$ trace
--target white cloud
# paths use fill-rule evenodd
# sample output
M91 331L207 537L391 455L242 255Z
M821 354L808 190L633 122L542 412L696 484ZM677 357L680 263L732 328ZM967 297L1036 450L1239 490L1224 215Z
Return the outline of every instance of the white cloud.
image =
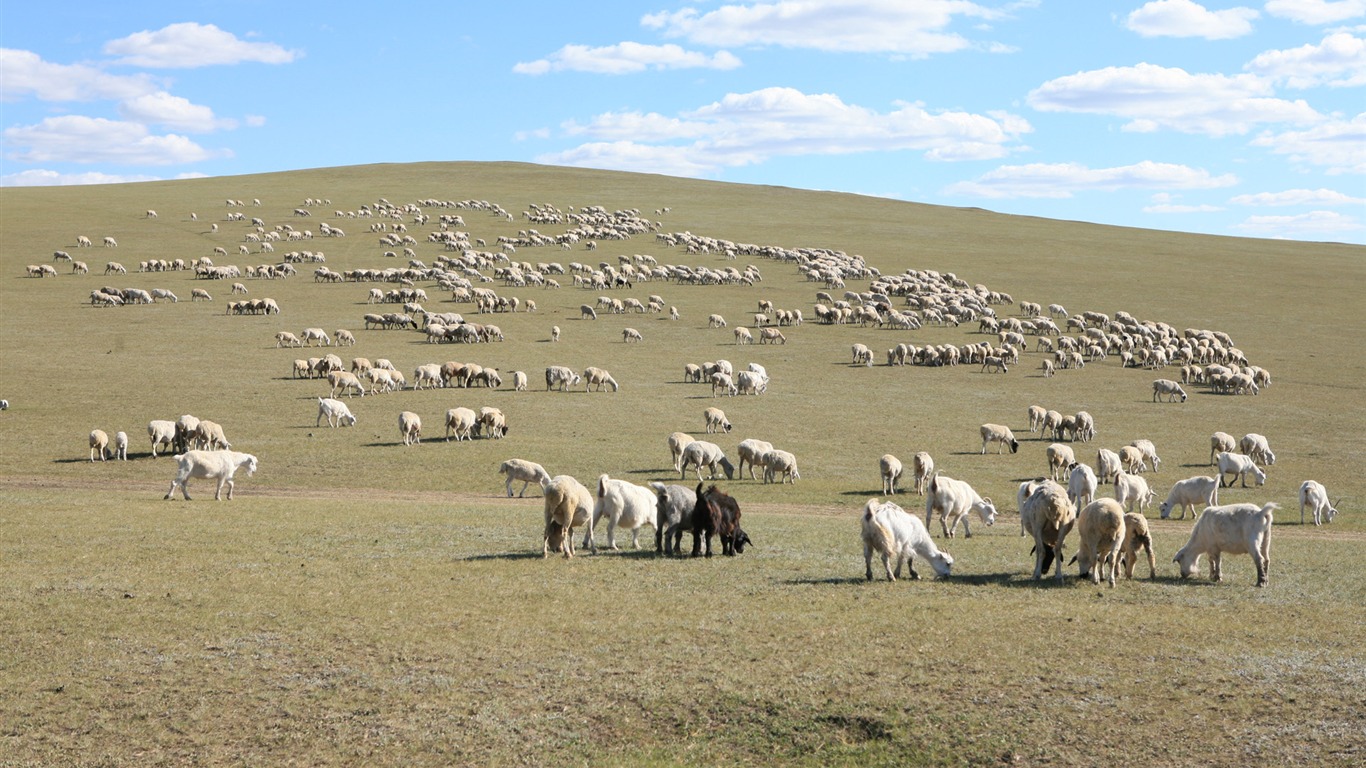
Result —
M1199 37L1212 40L1236 38L1251 33L1253 28L1251 22L1259 16L1258 11L1248 8L1238 7L1217 11L1211 11L1203 6L1190 0L1152 0L1129 14L1125 26L1144 37Z
M845 103L834 94L808 94L789 88L774 88L741 94L729 94L717 102L673 116L639 112L603 113L584 124L570 122L561 127L569 135L596 140L571 151L545 156L548 161L576 165L611 161L607 167L662 172L683 167L689 176L716 173L719 169L758 163L775 156L843 154L876 151L919 151L929 160L999 159L1015 149L1020 135L1032 130L1027 121L1017 116L1000 113L985 115L951 111L931 112L918 104L900 102L888 113Z
M1319 25L1339 22L1366 15L1366 0L1340 0L1336 2L1329 0L1269 0L1265 5L1265 10L1271 15L1289 19L1302 24Z
M3 133L6 145L28 148L7 154L11 160L29 163L75 162L80 163L110 163L128 165L163 165L196 162L223 155L203 148L186 137L174 134L152 135L142 124L70 115L44 119L40 124L7 128Z
M1292 216L1253 216L1232 227L1250 235L1283 239L1309 240L1330 241L1334 235L1357 232L1366 228L1359 220L1354 217L1331 211L1314 211L1304 214Z
M205 106L193 104L186 99L160 91L155 93L129 99L119 105L119 113L124 119L143 124L158 124L185 131L200 133L213 131L220 128L229 129L235 127L235 121L215 119L211 109Z
M547 58L514 64L513 71L520 74L539 75L554 71L577 71L601 74L630 74L652 69L656 70L694 68L728 70L741 66L741 60L724 50L711 55L686 50L676 44L650 45L627 41L615 45L592 48L581 45L567 45Z
M1328 168L1328 174L1366 174L1366 112L1348 120L1335 120L1306 130L1280 133L1264 133L1249 143L1253 146L1269 148L1275 154L1289 155L1294 161Z
M1285 84L1293 88L1310 88L1322 85L1333 87L1353 87L1366 85L1366 41L1348 32L1340 31L1328 35L1317 45L1309 44L1293 49L1267 51L1257 56L1244 67L1249 71Z
M1141 63L1130 67L1114 67L1082 72L1046 82L1028 94L1028 104L1041 111L1090 113L1120 116L1131 120L1124 129L1134 131L1150 131L1162 128L1214 136L1245 133L1260 123L1313 123L1324 119L1303 100L1289 101L1272 97L1270 82L1252 75L1192 74L1182 69Z
M93 67L82 65L64 65L47 62L31 51L0 48L0 70L5 74L0 80L0 100L13 101L26 96L32 96L43 101L83 101L133 98L159 89L148 75L119 76L106 73Z
M91 172L72 174L67 174L45 169L33 169L0 176L0 187L59 186L124 183L160 180L160 177L140 175L113 175L100 172Z
M946 188L945 193L990 198L1071 198L1074 193L1089 191L1115 191L1125 189L1207 189L1231 186L1237 183L1237 178L1231 174L1212 176L1205 170L1182 165L1144 161L1128 166L1094 169L1074 163L1032 164L1000 167L972 181L955 183Z
M185 22L170 25L155 31L146 30L106 43L103 50L106 54L119 57L119 63L150 68L185 68L253 62L277 64L292 62L299 54L272 43L259 43L244 41L214 25Z
M647 15L640 22L647 28L658 29L667 37L681 37L698 44L715 47L772 46L842 52L903 54L918 58L970 48L975 43L946 29L959 17L991 21L1005 17L1005 13L962 0L828 0L822 3L799 0L778 0L771 2L725 5L703 14L693 7Z
M1249 206L1270 207L1313 205L1317 206L1330 205L1366 205L1366 198L1353 197L1334 190L1321 188L1316 190L1304 189L1295 189L1278 192L1268 192L1239 195L1230 199L1230 203Z

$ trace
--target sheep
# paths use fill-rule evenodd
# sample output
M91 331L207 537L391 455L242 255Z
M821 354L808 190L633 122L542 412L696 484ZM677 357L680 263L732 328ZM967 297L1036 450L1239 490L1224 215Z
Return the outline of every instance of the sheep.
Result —
M497 407L481 407L477 423L477 429L484 431L490 439L500 439L506 436L509 431L505 414Z
M612 392L618 392L619 386L615 379L604 369L590 366L583 371L583 380L585 383L585 392L592 391L594 386L598 388L595 390L601 392L605 386L610 386Z
M105 431L98 429L94 429L89 434L89 445L90 449L89 458L90 462L94 461L98 452L100 461L105 461L109 452L109 445L110 439Z
M637 329L631 328L625 328L622 332L624 343L628 343L639 342L643 340L643 336Z
M1029 433L1035 433L1039 431L1043 424L1047 411L1042 406L1032 405L1027 408L1027 414L1029 429Z
M954 538L958 523L962 521L965 531L965 537L972 537L968 518L969 512L976 512L987 527L993 526L998 512L991 499L982 497L965 481L956 480L944 475L937 474L930 480L927 490L925 525L929 528L934 513L938 511L942 530L946 538Z
M873 354L870 348L861 343L856 343L851 346L852 358L852 365L863 365L869 367L873 366Z
M526 391L528 386L528 377L526 373L522 371L513 371L511 373L513 386L514 391Z
M987 446L992 442L998 442L998 456L1002 453L1005 446L1009 445L1012 453L1017 453L1019 444L1010 429L1006 426L988 423L980 425L980 432L982 439L982 447L980 453L985 455Z
M764 466L763 483L774 482L774 478L780 476L780 482L785 483L790 481L795 485L796 480L800 479L795 457L792 453L777 448L766 453L759 460Z
M356 425L356 418L350 411L346 404L336 399L318 397L318 415L315 421L315 427L319 426L322 419L326 416L330 428L352 426Z
M738 470L743 478L745 464L749 462L751 480L756 479L754 473L756 466L765 467L764 456L775 448L770 442L750 438L741 441L737 446L738 464Z
M1034 552L1036 560L1033 578L1037 582L1052 564L1056 564L1055 579L1062 581L1063 547L1066 536L1075 522L1075 508L1068 499L1064 488L1053 481L1044 479L1040 482L1029 484L1029 493L1020 506L1022 525L1033 537L1035 542ZM1021 494L1027 489L1022 485Z
M596 311L592 306L585 304L580 306L581 320L597 320L597 315Z
M477 420L477 414L470 408L460 407L450 409L446 412L444 421L445 431L445 441L449 442L453 433L458 441L472 439L472 433Z
M1331 523L1337 514L1336 504L1330 503L1328 494L1325 487L1319 482L1312 480L1305 480L1299 488L1299 497L1301 517L1301 525L1305 524L1305 506L1311 507L1313 520L1315 526L1321 526L1324 522ZM1340 498L1337 503L1341 502Z
M954 560L948 553L940 551L933 542L927 529L916 516L910 514L891 501L881 502L875 498L866 503L861 523L861 533L864 549L866 580L874 580L871 565L874 550L880 554L889 582L900 578L902 563L907 564L911 579L919 580L920 576L915 570L912 555L917 554L930 563L938 577L948 577Z
M191 301L203 300L206 301L212 301L212 297L207 290L197 288L192 288L191 293Z
M736 396L738 393L738 388L732 379L730 374L719 371L711 374L712 396L716 398L718 390L725 393L728 396Z
M786 341L786 337L779 329L772 327L765 327L760 330L759 343L762 344L776 343L785 345Z
M151 292L152 297L155 299L167 299L174 303L178 303L178 296L168 289L160 288L154 288Z
M126 432L122 431L117 431L113 440L114 449L113 454L114 458L124 461L127 461L128 436Z
M1046 435L1051 433L1056 440L1061 437L1061 428L1063 420L1063 415L1059 412L1055 410L1047 410L1044 415L1043 419L1040 426L1042 433Z
M722 410L714 407L710 407L704 410L704 419L707 433L711 434L719 431L730 432L733 427Z
M550 479L550 475L540 464L526 460L516 458L503 461L499 466L498 473L506 476L505 487L508 498L513 496L512 486L515 481L523 481L523 485L517 496L522 498L530 483L534 482L539 486Z
M1256 486L1261 487L1265 482L1268 475L1248 456L1226 452L1222 452L1218 455L1219 487L1232 487L1232 476L1226 480L1225 476L1230 475L1241 478L1241 487L1246 488L1246 475L1251 472L1254 476Z
M692 489L682 485L666 485L661 482L653 481L649 484L656 494L656 553L666 556L681 556L681 539L684 531L692 529L692 515L696 505L696 495Z
M1040 369L1044 378L1052 378L1056 373L1056 368L1055 364L1052 360L1044 359L1040 365Z
M681 471L681 467L680 463L683 450L686 446L695 440L689 434L682 432L672 432L667 439L667 443L670 450L674 471Z
M1136 446L1129 445L1121 448L1118 454L1119 458L1119 464L1123 471L1131 473L1140 473L1146 469L1145 457L1142 451Z
M1211 435L1210 441L1211 449L1209 462L1210 466L1215 464L1218 453L1225 452L1234 452L1236 448L1235 440L1232 435L1224 432L1216 432Z
M567 367L563 366L550 366L545 369L545 378L548 391L557 389L562 392L567 391L581 380L580 376Z
M1261 466L1270 466L1275 464L1275 456L1269 447L1268 439L1263 435L1255 433L1248 433L1239 440L1239 450Z
M551 333L551 342L558 342L561 334L560 327L556 325L552 326Z
M1087 411L1079 411L1074 415L1075 425L1074 437L1084 442L1090 442L1097 434L1094 419Z
M277 348L286 347L298 347L303 346L303 341L290 331L281 331L276 333L277 344Z
M411 389L418 390L426 388L440 388L443 384L443 379L441 373L441 366L433 363L417 365L414 371L414 380Z
M592 517L588 521L583 544L595 553L597 548L593 533L596 522L604 517L608 519L607 538L608 548L618 550L615 539L615 529L620 526L631 532L633 549L639 549L638 537L641 527L648 525L652 527L657 526L657 503L655 491L650 488L611 478L605 472L598 479L596 500Z
M930 479L934 476L935 470L934 462L930 454L924 451L916 453L913 457L912 464L915 491L919 495L924 496Z
M1251 554L1256 571L1256 587L1264 587L1268 583L1270 560L1269 550L1274 511L1280 507L1274 502L1259 506L1253 503L1246 503L1207 507L1196 521L1187 543L1174 555L1173 562L1179 564L1182 578L1187 579L1195 575L1202 555L1209 554L1211 580L1217 583L1222 580L1221 560L1223 554Z
M1081 463L1073 463L1070 467L1068 478L1068 496L1075 507L1080 508L1094 500L1098 487L1099 481L1095 474L1088 465Z
M1125 513L1123 517L1125 526L1125 534L1123 543L1121 547L1126 579L1132 580L1139 550L1145 550L1150 571L1150 579L1156 579L1155 561L1150 530L1147 520L1144 516L1136 513Z
M686 471L690 465L695 466L699 481L703 479L702 470L705 465L708 470L708 479L716 478L718 465L724 472L726 479L734 479L734 467L719 446L706 441L695 440L683 447L679 463L680 479L686 478Z
M708 320L708 327L713 328L723 328L727 327L726 319L719 314L710 314Z
M1213 476L1195 476L1174 483L1168 497L1160 506L1160 519L1168 519L1172 511L1179 505L1181 509L1180 519L1184 520L1188 507L1194 519L1197 514L1195 505L1203 503L1207 506L1218 505L1218 489L1221 483Z
M195 438L200 420L195 416L188 414L183 414L176 422L175 449L179 452L184 452L191 447L191 441Z
M184 500L190 500L188 493L188 480L202 478L217 481L214 500L221 501L222 490L226 487L228 501L233 498L235 472L245 467L248 476L252 476L258 467L258 461L255 455L227 450L191 450L174 456L178 464L177 474L163 500L171 500L177 487L181 489Z
M365 393L365 387L356 375L345 371L332 371L327 374L328 381L332 388L329 397L335 398L339 392L346 393L354 390L364 397Z
M231 450L232 446L226 439L221 424L205 419L200 421L194 432L195 441L201 449L212 450Z
M1125 514L1120 504L1113 499L1101 498L1090 503L1078 513L1076 525L1080 539L1078 552L1074 559L1078 563L1081 578L1089 578L1096 585L1103 578L1107 580L1110 587L1114 588L1120 566L1121 552L1126 535Z
M1183 403L1187 401L1187 394L1178 382L1166 379L1157 379L1152 382L1153 397L1152 402L1158 402L1160 397L1165 395L1167 398L1166 402L1174 402L1178 396Z
M753 371L741 371L735 374L735 385L738 394L747 394L758 395L766 392L768 380L767 376Z
M543 539L543 558L548 557L552 547L567 559L574 556L573 535L574 527L588 523L593 512L594 495L572 476L561 475L542 482L545 525Z
M897 484L903 472L902 462L895 456L891 454L885 454L879 458L879 472L882 482L882 493L886 495L895 495Z
M421 420L417 414L410 411L403 411L399 414L398 423L401 436L405 446L416 444L420 444Z
M701 366L693 363L687 363L684 367L684 383L701 383L703 380L703 370Z
M1096 473L1099 482L1110 482L1122 468L1121 460L1119 454L1108 449L1101 448L1097 450Z
M1139 450L1142 454L1147 464L1151 465L1153 472L1157 473L1160 468L1161 460L1157 453L1153 442L1146 439L1139 439L1132 442L1130 445Z
M1055 481L1060 481L1068 471L1069 467L1076 463L1074 455L1070 446L1060 443L1051 443L1046 450L1046 457L1049 469L1050 478Z
M1114 496L1121 504L1126 506L1127 511L1134 511L1135 504L1140 514L1152 500L1155 494L1149 487L1146 481L1141 475L1127 473L1122 471L1116 475L1114 483Z
M352 332L346 329L337 329L334 334L337 346L354 346L356 342L356 338Z
M175 442L175 422L167 420L153 420L148 423L147 431L151 442L151 452L154 459L158 456L157 449L163 446L167 450L171 450Z
M753 340L752 334L747 327L736 327L733 332L736 345L745 345L752 344Z
M983 365L980 372L987 372L991 370L998 370L1002 373L1008 373L1007 363L1001 356L993 356L984 357Z

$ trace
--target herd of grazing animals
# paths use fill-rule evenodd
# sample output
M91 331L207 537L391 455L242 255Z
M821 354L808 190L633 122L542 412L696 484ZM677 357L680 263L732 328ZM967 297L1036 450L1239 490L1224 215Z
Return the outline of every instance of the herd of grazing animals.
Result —
M1090 311L1070 315L1061 305L1019 301L1019 316L1001 316L996 308L1016 304L1010 295L927 269L886 276L862 259L836 250L752 245L664 230L634 210L610 212L596 205L565 213L550 205L534 205L522 215L532 223L567 225L559 236L524 229L515 237L499 237L494 252L464 229L463 216L429 210L482 210L512 222L514 215L487 201L421 201L398 206L382 200L334 217L371 219L389 258L408 257L407 267L332 271L321 251L290 251L277 263L217 266L211 258L141 261L138 273L190 272L195 280L290 278L297 262L315 262L314 283L389 282L398 288L370 288L368 303L400 303L405 311L364 314L365 329L422 333L429 343L493 344L507 339L499 327L425 309L423 281L480 314L537 310L536 301L498 293L485 284L553 289L561 285L552 275L568 276L584 290L630 289L640 282L665 281L680 285L755 285L764 279L758 267L662 265L651 255L621 256L616 265L515 261L519 249L553 246L566 250L653 233L657 246L730 261L742 255L794 266L799 277L820 284L811 313L815 323L910 330L973 324L991 339L959 346L900 343L886 351L887 365L945 368L975 364L979 373L1009 374L1033 339L1046 377L1116 357L1123 367L1155 371L1179 365L1181 382L1162 377L1151 381L1152 402L1188 402L1185 386L1204 385L1211 394L1256 395L1271 384L1270 372L1249 362L1227 334ZM1145 551L1154 576L1152 541L1143 511L1157 496L1142 473L1159 471L1160 460L1151 441L1139 440L1116 451L1098 447L1094 472L1073 447L1097 438L1095 419L1083 410L1071 416L1032 405L1027 414L1029 431L1051 441L1044 450L1049 477L1022 482L1017 495L1022 534L1034 535L1035 580L1053 567L1061 579L1065 538L1077 527L1081 575L1114 585L1121 563L1130 579L1138 552ZM653 482L646 487L601 475L592 490L568 475L551 476L540 464L516 458L501 464L509 497L515 481L540 486L545 503L543 551L574 555L573 530L586 527L583 546L595 552L594 523L607 517L610 549L618 526L631 531L634 546L644 525L654 527L659 554L678 555L682 532L694 532L693 555L711 554L711 538L719 534L724 555L740 554L751 541L740 525L739 502L709 481L735 480L735 467L719 445L676 431L668 439L674 469L683 479L695 469L697 488ZM1264 436L1250 433L1236 444L1229 433L1213 434L1210 459L1220 473L1177 480L1159 511L1162 518L1202 505L1189 541L1175 556L1183 577L1193 575L1201 555L1209 556L1211 578L1220 579L1222 552L1252 555L1259 587L1267 582L1272 503L1217 506L1218 490L1251 473L1260 488L1276 458ZM943 536L952 540L959 522L970 537L969 512L992 526L998 509L968 483L937 473L929 451L912 456L914 491L927 499L924 524L890 501L869 500L860 519L867 578L872 579L871 554L879 553L889 580L917 555L946 577L955 560L933 544L929 526L937 511ZM218 423L186 417L148 422L151 456L174 450L178 469L167 498L193 478L214 479L231 500L236 470L256 471L256 456L233 451ZM331 391L318 399L315 426L353 427L358 419L338 396L380 395L409 389L405 376L386 361L353 357L349 372L340 356L294 360L295 379L325 378ZM763 395L771 384L766 369L755 362L741 372L720 361L685 365L684 381L711 385L712 396ZM418 364L410 390L501 388L504 380L496 368L453 362ZM346 236L342 228L320 221L317 233L252 217L238 254L275 254L275 246ZM446 441L507 436L508 418L499 408L451 408L443 415ZM763 482L797 482L796 455L751 437L737 446L739 468L763 469ZM546 391L619 391L621 385L604 367L545 366ZM760 299L752 324L762 343L787 343L778 326L801 327L804 313ZM355 346L354 332L311 327L275 333L276 348ZM578 308L583 321L609 314L665 312L663 297L617 299L604 294ZM102 288L90 292L90 304L104 307L179 301L170 289ZM1332 521L1338 510L1321 483L1308 479L1298 489L1302 523L1308 508L1316 525ZM127 458L128 434L90 431L88 459ZM1020 451L1021 443L1005 424L982 423L980 454ZM903 471L902 461L887 453L878 460L882 494L896 496ZM421 445L422 421L417 411L398 412L398 434L403 445ZM228 315L279 315L274 299L229 301ZM425 239L443 251L424 264L407 224L435 226ZM730 434L733 425L720 408L704 411L706 434ZM855 342L850 365L873 367L873 348ZM89 274L89 267L59 249L53 259L73 264L73 275ZM28 265L31 277L57 277L50 264ZM750 327L731 330L736 346L754 342ZM310 198L292 214L308 220L311 208L330 203ZM648 343L640 330L623 328L623 343ZM512 390L527 391L527 373L512 371ZM852 280L868 280L868 291L842 290ZM110 261L103 274L128 274L123 264ZM726 329L725 317L713 312L707 327ZM1113 499L1097 496L1101 483L1114 483ZM209 291L195 287L191 299L212 301ZM246 223L247 215L232 211L227 220ZM215 246L213 256L228 257L228 249ZM239 281L231 293L250 293ZM83 234L75 247L93 246Z

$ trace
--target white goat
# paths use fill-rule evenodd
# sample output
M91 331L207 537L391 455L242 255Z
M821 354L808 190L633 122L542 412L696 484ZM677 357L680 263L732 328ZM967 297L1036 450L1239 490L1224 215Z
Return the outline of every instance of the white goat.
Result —
M865 506L861 521L861 536L864 548L866 580L873 580L871 564L873 551L880 553L889 582L900 576L903 562L907 565L912 579L921 578L914 568L912 555L917 554L929 562L939 577L948 577L954 560L948 553L940 551L933 542L926 527L917 518L890 501L880 503L878 499L870 499Z
M190 479L203 478L217 481L214 500L221 500L222 491L226 487L228 501L233 498L234 480L235 472L245 467L248 476L253 475L259 465L255 455L226 450L211 451L193 450L175 456L178 463L177 473L164 499L170 500L178 486L185 500L190 500L188 493L188 483Z
M1274 502L1259 506L1250 502L1221 506L1207 507L1196 521L1188 541L1175 555L1173 561L1179 564L1182 578L1189 578L1196 574L1201 555L1208 554L1210 562L1210 579L1215 582L1222 581L1221 554L1251 554L1256 571L1256 586L1261 587L1268 583L1270 559L1269 552L1274 510L1280 508Z

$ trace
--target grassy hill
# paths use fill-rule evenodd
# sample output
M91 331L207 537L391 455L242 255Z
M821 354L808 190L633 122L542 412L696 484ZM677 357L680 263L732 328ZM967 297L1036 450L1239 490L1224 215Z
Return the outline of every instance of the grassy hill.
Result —
M1062 222L840 194L517 164L427 162L97 187L0 189L0 394L12 407L0 415L0 564L12 646L0 683L22 694L0 708L4 750L24 763L277 762L292 754L311 764L573 763L1087 763L1140 756L1173 764L1241 764L1248 759L1348 764L1366 747L1349 713L1362 711L1363 655L1341 640L1361 618L1362 462L1366 447L1360 302L1366 250L1358 246L1216 237ZM309 264L288 280L242 279L252 298L274 297L281 315L228 316L229 282L196 280L191 272L137 273L139 261L213 256L218 265L277 264L288 250L324 251L331 270L404 266L355 213L383 199L398 205L424 200L490 200L517 217L425 206L429 224L406 223L424 263L445 253L426 239L440 213L457 213L490 246L529 227L551 236L565 228L522 220L530 204L638 210L662 230L786 248L830 248L858 255L884 274L931 269L1014 296L1013 315L1023 300L1226 332L1274 381L1256 397L1212 394L1196 384L1187 403L1152 403L1150 381L1180 374L1121 368L1117 357L1043 379L1034 350L1007 374L880 364L896 343L963 345L989 339L972 325L909 332L811 321L818 284L779 260L684 252L644 235L585 248L518 248L516 261L596 264L644 254L666 265L758 267L764 278L752 286L646 282L607 291L485 285L537 304L537 311L483 315L427 282L427 308L501 326L506 342L430 345L419 332L364 329L370 284L314 282ZM1107 589L1033 587L1029 549L1013 516L1016 484L1045 472L1044 439L1026 432L1030 405L1094 414L1100 434L1077 457L1149 437L1165 461L1150 481L1160 502L1173 480L1206 473L1211 432L1267 434L1278 458L1264 489L1226 489L1220 501L1279 502L1271 588L1254 592L1248 557L1225 564L1226 584L1180 583L1170 562L1190 523L1153 520L1161 579ZM540 499L504 500L497 464L516 455L591 484L598 475L676 482L664 439L675 430L714 440L731 455L741 438L763 438L799 457L797 484L722 483L743 504L757 548L732 562L661 562L629 554L540 563ZM864 586L855 515L878 490L877 457L930 451L941 472L970 482L1005 513L997 526L944 545L958 560L950 582ZM410 390L349 400L360 424L336 431L310 424L327 384L292 377L292 361L320 351L276 348L276 331L351 329L359 343L336 354L389 359L410 378L417 364L454 360L529 373L531 388ZM213 504L201 480L193 502L162 502L174 465L149 453L145 424L186 413L220 422L236 448L261 458L231 503ZM763 363L773 380L763 397L712 398L709 386L682 383L685 362ZM499 406L512 427L507 439L443 443L440 418L449 407ZM807 315L782 346L736 346L733 334L765 299ZM622 385L618 393L545 392L545 366L606 367ZM1322 532L1298 527L1296 488L1309 477L1326 484L1343 514ZM347 234L259 250L249 218L317 231L323 221ZM171 289L180 302L107 308L90 305L89 292L103 286ZM578 315L599 296L661 297L681 314ZM130 462L89 463L86 439L94 427L131 436ZM979 423L1009 424L1023 443L1018 455L979 455ZM89 275L27 276L60 249L89 264ZM405 448L396 427L402 409L423 417L424 444ZM723 407L736 430L707 438L701 411ZM851 367L851 344L871 346L878 365ZM1211 672L1197 684L1185 679L1193 659ZM642 344L622 343L624 327L640 329ZM103 275L106 261L122 262L128 275ZM710 313L724 314L730 328L707 328ZM192 288L208 289L213 302L190 302ZM297 218L306 197L329 201Z

